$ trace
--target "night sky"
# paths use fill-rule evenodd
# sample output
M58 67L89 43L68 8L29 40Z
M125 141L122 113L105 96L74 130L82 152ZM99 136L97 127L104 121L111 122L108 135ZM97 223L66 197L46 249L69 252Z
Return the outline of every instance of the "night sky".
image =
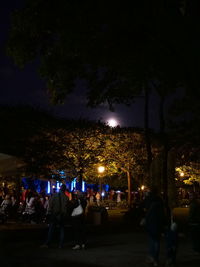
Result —
M14 105L15 104L26 104L48 110L59 116L76 119L83 118L94 120L99 120L106 122L110 117L117 119L121 127L128 126L143 127L143 114L144 102L142 98L136 100L132 106L128 107L124 105L115 105L115 112L109 111L108 106L104 105L94 109L88 108L86 106L85 90L84 85L80 82L78 82L73 94L68 96L64 105L58 106L54 106L49 103L48 96L45 90L45 83L40 78L36 70L36 64L30 64L23 70L18 69L14 64L11 59L6 56L5 48L9 30L10 22L10 14L15 8L19 6L20 2L16 3L10 0L11 1L5 1L1 10L0 18L1 32L0 41L1 45L0 58L0 79L1 85L0 104ZM150 112L150 127L154 128L158 128L158 114L157 110L158 106L158 97L154 94L151 99Z

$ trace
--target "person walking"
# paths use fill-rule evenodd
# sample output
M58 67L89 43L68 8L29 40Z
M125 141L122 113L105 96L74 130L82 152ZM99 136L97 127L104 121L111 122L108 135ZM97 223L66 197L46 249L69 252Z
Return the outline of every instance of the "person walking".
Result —
M53 194L49 201L49 205L47 213L50 214L50 221L47 238L46 242L40 247L44 248L48 248L52 240L53 234L55 230L56 226L60 227L59 228L60 233L59 244L59 248L63 248L64 240L64 236L65 232L64 231L65 219L67 215L68 211L68 204L69 200L67 196L65 195L66 185L62 184L60 188L60 192Z
M149 193L149 194L145 200L145 208L146 212L145 217L145 227L148 235L149 241L149 252L148 263L152 264L154 267L158 266L159 257L160 249L160 244L161 234L163 230L164 216L164 207L162 199L158 194L157 188L153 188Z

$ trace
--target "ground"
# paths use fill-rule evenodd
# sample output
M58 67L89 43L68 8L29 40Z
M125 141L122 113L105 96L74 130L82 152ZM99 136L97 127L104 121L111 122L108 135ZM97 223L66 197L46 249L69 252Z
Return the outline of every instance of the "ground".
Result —
M87 267L94 266L98 267L103 266L112 267L129 267L133 266L137 267L149 266L146 264L147 246L147 237L144 229L134 224L134 222L123 220L123 212L119 211L111 211L109 214L109 221L103 225L87 225L87 246L86 250L74 251L71 249L73 242L72 232L70 226L66 226L66 241L63 249L58 249L56 235L51 249L45 249L39 248L46 236L47 230L47 225L17 225L11 223L5 226L0 226L0 243L1 247L0 264L1 267L11 267L15 266L26 267L40 266L45 267L57 267L74 265L74 267L78 266ZM195 254L192 250L188 232L179 232L179 246L177 258L177 266L182 267L186 266L191 267L195 267L199 266L200 260L200 256ZM165 246L164 237L162 237L160 266L164 266L165 260ZM185 210L177 210L183 217Z

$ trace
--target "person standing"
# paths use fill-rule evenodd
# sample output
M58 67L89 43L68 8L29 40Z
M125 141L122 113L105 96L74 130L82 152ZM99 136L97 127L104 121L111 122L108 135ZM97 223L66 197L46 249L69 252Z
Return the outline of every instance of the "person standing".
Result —
M87 205L87 201L83 194L80 192L76 192L72 197L72 205L74 209L73 210L71 215L72 221L72 225L74 237L74 246L71 248L74 250L85 249L86 238L85 219L85 210Z
M121 192L119 191L117 191L117 203L120 203L121 201Z
M97 206L100 206L101 199L101 195L100 192L96 192L96 195L95 195Z
M60 188L60 192L53 194L49 201L49 204L47 213L50 214L50 222L49 226L47 239L45 243L40 247L45 248L49 247L50 244L52 240L53 234L57 225L59 228L60 233L59 244L59 248L63 248L64 240L64 231L65 219L67 215L68 209L68 202L69 200L67 196L65 195L66 185L62 184Z
M165 236L166 254L166 266L171 266L169 267L175 266L176 262L177 251L178 245L178 228L177 224L174 219L173 213L171 209L168 204L165 204L165 230L164 232Z
M22 215L23 217L23 221L28 222L34 223L35 222L36 214L35 203L36 205L36 193L34 191L30 190L29 191L26 198L25 203L25 209Z
M192 243L192 247L194 251L200 253L200 200L197 195L193 194L192 199L189 208L189 224L191 239Z
M146 212L145 217L145 227L148 235L149 241L149 254L148 263L151 263L154 267L158 266L159 257L160 249L160 244L161 234L163 230L164 218L164 207L162 199L158 194L157 188L153 188L149 193L149 194L145 200L145 208Z
M65 194L71 202L72 199L72 193L68 190L70 189L66 188Z

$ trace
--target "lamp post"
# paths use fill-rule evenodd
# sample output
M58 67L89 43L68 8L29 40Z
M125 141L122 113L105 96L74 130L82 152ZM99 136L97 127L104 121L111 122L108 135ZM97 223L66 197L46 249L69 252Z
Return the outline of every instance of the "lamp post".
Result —
M104 173L105 169L105 167L104 166L100 166L97 168L99 175L99 182L100 196L102 192L102 184L101 177L100 176Z

